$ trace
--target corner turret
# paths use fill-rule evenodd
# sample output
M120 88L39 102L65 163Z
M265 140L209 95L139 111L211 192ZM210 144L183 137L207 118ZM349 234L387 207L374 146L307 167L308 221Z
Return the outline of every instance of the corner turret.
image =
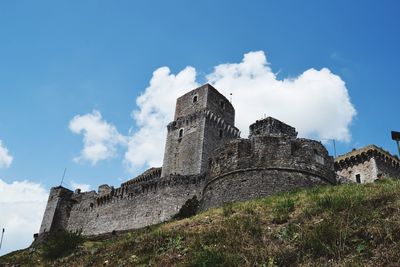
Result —
M41 225L39 235L48 232L53 232L59 230L66 229L69 217L71 196L73 195L73 191L70 190L61 186L51 188L50 193L45 211Z

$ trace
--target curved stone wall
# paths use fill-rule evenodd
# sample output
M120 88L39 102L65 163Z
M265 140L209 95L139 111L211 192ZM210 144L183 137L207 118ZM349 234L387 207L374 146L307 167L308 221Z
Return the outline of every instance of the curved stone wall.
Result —
M311 173L301 172L297 170L283 169L260 169L254 168L256 169L248 169L238 170L219 177L209 182L204 189L201 209L205 210L209 208L221 206L225 203L236 201L241 201L253 199L259 197L271 195L275 193L291 191L297 188L302 188L320 185L325 185L330 183Z
M329 156L324 146L319 142L307 139L298 139L286 136L261 136L254 136L249 139L238 139L229 142L217 150L211 160L210 174L203 191L202 209L220 206L224 203L251 199L257 197L270 195L274 193L288 191L299 188L336 183L333 169L334 159Z

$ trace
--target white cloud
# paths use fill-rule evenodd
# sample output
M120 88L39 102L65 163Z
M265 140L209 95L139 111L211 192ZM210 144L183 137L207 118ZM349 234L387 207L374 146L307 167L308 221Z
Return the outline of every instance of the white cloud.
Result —
M0 168L8 168L11 164L13 160L13 158L9 153L8 149L4 146L2 141L0 139Z
M0 253L2 255L14 250L24 248L30 245L33 240L33 234L38 232L47 201L48 195L48 191L46 190L39 184L28 181L15 181L9 184L0 179L0 231L5 228L3 243Z
M222 64L215 67L214 72L207 76L208 80L225 95L233 94L233 104L235 108L237 125L244 134L248 134L248 125L265 115L274 117L295 127L299 132L299 136L321 139L334 139L347 142L351 139L349 126L357 112L351 103L344 81L339 77L326 68L320 70L310 69L295 78L278 80L267 62L264 52L259 51L245 54L242 62L233 64Z
M94 166L98 161L111 158L115 156L117 145L125 143L125 139L117 130L113 125L103 120L100 112L94 109L92 112L84 115L77 115L69 122L69 129L74 133L79 134L83 134L84 138L83 139L84 146L79 157L75 158L76 161L80 161L85 160L90 161Z
M76 181L71 181L70 184L73 189L73 190L80 189L81 189L82 192L86 192L90 191L91 187L92 186L88 184L78 183L74 182Z
M264 116L272 116L297 128L300 136L321 139L333 139L348 142L351 137L349 126L357 112L351 103L344 81L328 69L324 68L320 70L310 69L295 78L279 80L271 69L263 51L246 53L241 63L222 64L215 67L213 72L206 76L208 82L212 84L227 97L232 93L234 106L236 111L236 125L242 132L243 137L247 137L249 125ZM140 166L146 164L150 166L157 166L161 164L164 150L166 131L166 125L172 120L175 107L176 98L200 85L196 82L196 72L194 68L187 67L176 75L171 74L167 67L162 67L154 72L149 86L137 101L138 109L133 112L134 118L139 128L129 142L129 149L125 156L126 161L135 166Z
M239 63L229 63L216 66L212 72L205 76L207 81L212 84L223 94L227 97L232 93L234 106L236 111L236 125L242 132L242 137L247 137L249 125L264 116L272 116L295 127L299 132L299 136L320 139L335 139L339 141L348 142L351 138L349 127L356 113L348 95L348 91L343 80L326 68L320 70L308 69L297 77L279 80L271 68L263 51L245 53L243 60ZM128 141L125 156L125 161L131 170L145 166L158 166L162 164L166 133L166 125L173 120L176 98L200 85L196 80L196 70L192 67L187 67L174 76L168 67L161 67L154 72L149 85L137 100L137 108L132 112L132 116L138 128L130 137L125 137ZM85 131L85 147L80 158L88 158L95 162L107 158L115 152L115 140L124 139L113 126L103 121L99 112L95 111L91 114L75 117L73 121L83 120L87 123L79 123L80 127L70 127L75 132ZM93 121L107 129L111 129L109 134L101 136L100 141L90 142L91 131L89 127L83 126Z
M195 69L191 67L187 67L176 75L171 74L169 68L165 67L161 67L155 71L149 85L141 96L136 101L138 108L132 112L132 116L140 129L132 135L129 140L127 152L125 154L125 160L131 169L145 165L154 166L161 166L162 162L165 143L166 130L166 126L173 118L176 100L179 96L192 89L198 86L196 82L196 73Z

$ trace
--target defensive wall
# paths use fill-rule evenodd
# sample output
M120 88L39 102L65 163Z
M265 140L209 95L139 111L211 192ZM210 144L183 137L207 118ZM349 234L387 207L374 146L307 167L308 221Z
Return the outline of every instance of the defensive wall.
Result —
M301 138L296 138L297 134L294 128L272 118L267 118L250 126L250 139L239 139L233 140L216 150L211 160L210 172L203 191L202 208L206 209L213 207L220 206L224 203L240 200L245 200L291 190L302 187L308 187L317 185L334 184L336 180L333 170L334 161L325 148L320 142Z
M201 209L219 206L226 202L244 200L303 187L335 183L334 163L324 146L319 142L298 137L295 128L271 117L258 121L250 126L250 134L248 139L240 139L240 132L234 125L234 109L231 103L211 85L206 84L187 93L177 100L174 120L167 127L167 136L163 164L162 168L151 168L142 174L121 184L118 188L106 185L100 185L98 191L82 192L78 189L74 192L61 186L52 188L43 219L39 234L61 230L80 231L85 235L95 235L144 227L171 219L188 200L195 196L199 199Z
M139 228L168 220L179 211L181 207L186 201L194 196L201 198L201 190L203 187L205 179L205 175L197 175L187 176L173 175L165 178L155 177L151 179L123 185L119 188L115 189L109 186L107 191L104 185L100 187L98 193L94 191L86 192L77 191L73 192L62 187L52 187L47 207L51 207L52 210L62 211L64 216L54 216L46 211L47 216L43 218L42 226L39 234L48 231L54 231L60 229L65 229L71 231L80 231L84 235L95 235L117 231ZM59 206L59 203L64 203L64 206ZM57 218L57 221L52 221L53 218ZM55 206L59 208L52 208Z

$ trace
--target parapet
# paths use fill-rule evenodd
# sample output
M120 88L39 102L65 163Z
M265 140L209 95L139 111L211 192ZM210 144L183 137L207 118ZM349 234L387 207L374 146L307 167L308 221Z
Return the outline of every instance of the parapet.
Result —
M339 169L351 166L359 163L373 157L380 158L384 160L382 161L388 162L392 165L400 169L400 161L398 157L392 155L387 151L375 145L369 145L360 149L355 149L343 155L338 156L335 160L335 169Z
M159 178L161 175L162 168L161 167L157 168L153 167L144 172L138 176L125 182L121 184L121 187L125 187L129 185L135 184L140 182L153 180Z
M337 175L342 176L349 180L359 183L364 183L373 182L384 177L396 178L400 178L400 161L398 157L390 154L390 153L379 147L374 145L370 145L359 149L355 149L352 151L336 158L334 167Z
M258 120L254 123L250 125L250 132L249 137L252 137L257 135L280 136L285 136L295 138L297 137L297 133L295 128L284 123L276 119L271 117L268 117L262 120Z
M185 94L177 99L174 120L178 120L178 118L187 116L205 109L211 110L214 113L219 117L223 118L229 125L234 125L235 111L233 106L226 97L219 92L214 87L209 84L205 84Z
M328 152L321 142L302 138L296 138L297 134L296 129L272 118L268 118L251 125L250 139L240 139L230 140L224 145L215 150L210 162L209 174L203 192L202 209L219 206L228 202L245 200L291 190L319 185L336 184L336 178L333 167L334 163L333 157L329 156Z
M98 187L98 193L99 197L110 194L114 189L115 188L106 184L103 184Z

